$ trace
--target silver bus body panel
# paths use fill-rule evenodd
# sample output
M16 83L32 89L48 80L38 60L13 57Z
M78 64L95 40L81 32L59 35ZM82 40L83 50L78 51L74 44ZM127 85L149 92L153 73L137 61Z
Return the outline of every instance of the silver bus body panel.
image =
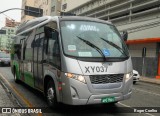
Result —
M126 82L125 83L125 78L123 75L123 81L118 83L97 84L92 84L89 78L90 75L99 75L118 74L126 74L132 71L132 67L131 58L128 59L128 60L121 62L114 62L110 63L104 62L106 63L98 62L91 62L81 61L67 57L63 56L63 65L62 63L63 71L66 72L82 75L85 77L86 83L86 84L83 83L71 78L72 79L67 78L64 73L62 77L62 79L63 84L62 85L62 90L63 96L62 103L74 105L94 104L101 103L101 98L106 97L115 97L115 100L118 101L130 98L131 94L133 80L132 77ZM97 72L97 71L89 73L85 71L85 66L95 66L100 67L105 65L102 64L107 64L108 68L107 72Z
M72 79L67 79L70 81L62 85L63 98L61 102L67 104L73 105L77 105L94 104L99 104L101 103L101 99L105 97L115 97L115 101L119 101L123 100L128 99L131 97L132 89L132 80L133 82L132 77L131 79L126 82L128 83L124 83L124 86L122 91L114 92L113 90L109 92L98 92L92 93L89 89L88 85L80 82L76 80ZM105 90L103 91L107 91L109 90Z

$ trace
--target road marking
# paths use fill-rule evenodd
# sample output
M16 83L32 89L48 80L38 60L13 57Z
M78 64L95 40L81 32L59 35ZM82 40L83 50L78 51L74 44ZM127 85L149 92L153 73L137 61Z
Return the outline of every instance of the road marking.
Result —
M0 75L5 82L6 82L9 87L13 89L13 90L19 97L19 99L20 97L22 101L29 107L33 107L33 105L23 96L24 95L20 93L13 84L10 84L6 78L0 73ZM42 114L40 113L36 114L39 116L42 116Z
M124 103L118 102L118 104L122 105L122 106L124 106L124 107L128 107L128 108L135 109L133 107L130 106L122 103ZM150 116L155 116L156 115L150 114L150 113L144 113L145 114ZM140 112L136 112L141 114ZM143 113L142 114L143 114Z
M155 92L150 92L140 89L133 88L131 89L135 90L147 93L158 96L160 96L160 94L154 93Z

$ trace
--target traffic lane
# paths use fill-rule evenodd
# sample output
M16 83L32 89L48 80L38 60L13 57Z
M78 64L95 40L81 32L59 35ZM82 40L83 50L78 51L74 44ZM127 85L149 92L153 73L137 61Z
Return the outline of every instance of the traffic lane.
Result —
M138 85L133 85L133 90L132 94L131 99L123 101L121 102L123 103L131 106L132 107L159 107L160 105L160 88L158 91L157 87L159 86L155 85L149 83L139 82ZM149 86L152 86L152 88L149 88Z
M14 82L14 78L11 72L11 68L9 67L0 67L0 72L5 79L9 82L12 88L11 89L13 93L17 98L21 97L21 99L19 99L20 103L25 107L39 107L44 106L42 107L47 107L47 105L44 99L44 97L42 93L33 89L25 84L21 82L18 84Z
M144 82L140 81L141 82L138 82L133 86L134 88L135 89L147 91L147 92L158 93L160 94L160 85L149 83Z
M10 67L4 67L0 68L0 73L2 73L9 82L16 87L17 90L18 88L19 93L21 93L24 97L28 99L31 104L35 104L32 106L43 107L47 107L47 105L42 94L38 92L33 89L22 83L21 84L17 84L14 82L13 75L11 73ZM107 109L109 109L108 107L104 108L105 107L97 107L96 105L90 106L79 106L75 107L77 106L72 107L74 106L68 107L69 106L64 107L63 104L60 109L62 110L58 111L56 110L54 111L53 109L52 116L53 114L58 115L62 115L70 113L70 112L74 114L74 113L91 115L102 115L107 113L108 115ZM123 111L123 109L126 109L125 106L124 106L120 104L116 104L116 108L115 106L114 111L115 111L119 113L123 113L122 115L129 115L125 113ZM113 112L113 111L111 112L110 113L110 114L114 115L116 114L112 114ZM132 113L131 113L130 115L137 115ZM69 110L73 109L73 111L71 111ZM83 111L81 110L78 109L83 109ZM62 113L63 111L64 113L64 114ZM121 108L122 106L122 110ZM6 72L8 73L5 73Z
M139 115L142 116L146 116L146 114L134 113L133 114L134 109L129 107L125 107L118 103L115 106L107 104L103 105L102 104L96 105L92 105L76 106L64 105L64 104L57 109L52 111L54 111L55 112L51 114L47 114L44 116L107 116L105 115L113 116L135 116ZM132 112L132 113L128 113L131 112Z
M134 108L140 108L144 109L148 107L150 109L149 107L151 107L156 110L156 108L159 108L160 110L160 94L159 90L157 90L158 87L155 83L155 85L153 84L141 82L140 81L137 85L133 85L133 90L131 98L128 100L123 101L119 102L121 103L121 105L125 104L127 108L127 106ZM151 115L155 116L159 116L159 113L148 113ZM147 87L152 87L152 89L151 89Z

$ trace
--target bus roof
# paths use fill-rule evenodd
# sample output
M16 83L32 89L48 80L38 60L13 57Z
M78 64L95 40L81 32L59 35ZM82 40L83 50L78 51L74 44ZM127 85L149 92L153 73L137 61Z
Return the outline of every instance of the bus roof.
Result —
M71 21L72 20L91 21L104 23L111 24L113 23L106 21L95 18L80 16L44 16L42 17L36 18L23 23L18 27L16 34L17 35L27 32L33 29L41 26L46 24L51 21L58 21L56 22L63 20L67 20Z

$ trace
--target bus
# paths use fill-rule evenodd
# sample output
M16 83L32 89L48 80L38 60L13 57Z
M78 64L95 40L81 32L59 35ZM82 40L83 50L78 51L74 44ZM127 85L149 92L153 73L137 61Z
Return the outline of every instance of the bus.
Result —
M36 18L22 24L17 30L13 43L11 51L11 69L14 76L15 83L21 81L25 83L33 88L43 92L46 97L48 105L54 107L60 103L72 105L102 104L107 103L115 103L122 100L128 99L131 97L133 81L132 64L131 57L125 42L127 39L127 32L121 35L113 24L110 22L94 18L75 16L43 16L45 17Z

